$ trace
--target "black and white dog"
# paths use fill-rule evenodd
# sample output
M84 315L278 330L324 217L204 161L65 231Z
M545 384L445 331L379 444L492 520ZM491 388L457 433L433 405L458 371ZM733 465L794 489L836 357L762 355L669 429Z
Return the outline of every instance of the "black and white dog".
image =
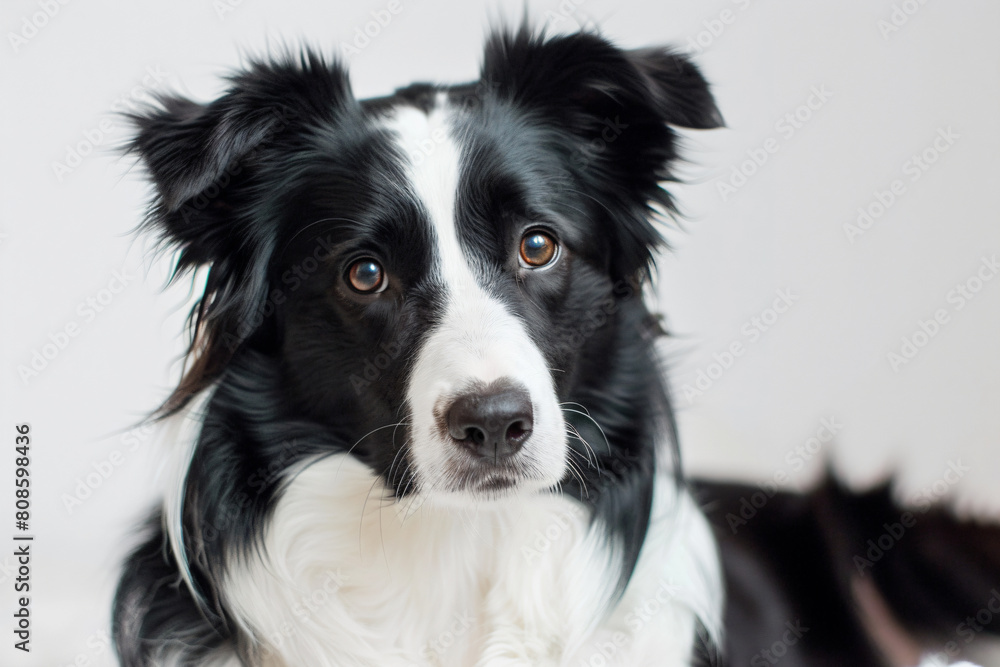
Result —
M148 222L179 255L177 271L208 266L205 291L192 315L192 342L187 371L161 413L168 443L180 459L176 478L142 545L129 557L115 603L115 637L122 664L293 667L689 665L716 656L723 624L723 574L710 525L679 476L672 412L653 344L663 330L641 298L661 239L656 220L675 210L664 184L678 155L676 127L708 129L723 123L703 76L684 58L666 49L622 50L593 33L546 37L525 29L497 31L487 42L480 80L462 86L412 85L382 99L356 100L341 66L309 52L251 64L231 78L229 92L207 105L172 96L133 120L138 130L131 146L157 187Z

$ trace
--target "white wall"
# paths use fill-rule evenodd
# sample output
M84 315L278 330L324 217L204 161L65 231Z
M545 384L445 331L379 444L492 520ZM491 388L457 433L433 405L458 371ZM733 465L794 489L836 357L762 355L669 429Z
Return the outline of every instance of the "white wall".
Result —
M947 492L985 515L1000 511L1000 493L994 490L1000 428L1000 279L989 282L961 310L947 299L950 288L973 277L982 259L1000 252L996 197L1000 47L995 38L1000 6L987 0L900 3L919 10L886 37L877 25L894 11L890 0L805 3L790 0L625 2L586 0L576 3L535 0L531 12L561 31L592 21L626 47L702 39L698 60L714 86L729 129L687 133L692 184L675 188L688 217L684 233L670 232L676 251L661 261L660 302L678 339L669 345L688 467L700 473L764 480L785 472L788 485L804 486L827 455L858 485L898 470L907 497L941 479L952 460L971 468ZM55 0L5 2L0 12L2 72L0 282L3 297L0 480L13 479L13 423L29 422L33 427L34 650L30 657L11 651L8 632L0 650L3 665L109 664L102 640L117 562L130 542L129 530L155 497L157 458L148 441L122 435L162 397L176 375L185 286L160 291L167 265L127 233L140 218L147 190L112 151L126 136L111 110L138 86L179 88L202 100L220 92L219 73L239 63L240 54L301 37L333 49L389 2L246 1L221 14L222 2L68 2L17 49L9 37ZM462 81L475 77L485 25L495 15L520 16L521 2L402 0L404 9L350 62L358 95L380 94L413 80ZM940 308L950 320L911 362L894 372L886 357ZM906 189L888 211L851 244L842 228L897 178ZM771 137L777 149L740 189L723 200L717 185ZM70 323L80 329L38 375L22 382L16 370ZM756 342L740 330L753 316L766 316L777 290L790 290L797 300ZM931 147L943 127L959 137L916 182L903 167L910 156ZM818 431L824 417L843 425L800 472L785 457ZM70 513L63 499L117 451L121 464ZM814 86L833 93L792 135L776 123L807 101ZM67 174L53 172L70 147L90 140L98 146ZM708 365L735 341L746 350L721 375ZM0 613L9 620L14 597L8 571L0 567ZM684 397L684 385L695 385L700 369L719 377L699 396ZM128 284L117 294L102 293L117 272L126 272ZM0 514L12 513L11 487L0 491ZM87 298L111 300L90 319Z

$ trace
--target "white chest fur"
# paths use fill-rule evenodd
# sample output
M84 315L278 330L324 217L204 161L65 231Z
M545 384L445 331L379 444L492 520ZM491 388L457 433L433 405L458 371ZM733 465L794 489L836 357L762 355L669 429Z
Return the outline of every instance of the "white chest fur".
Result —
M542 495L502 504L491 503L461 508L436 506L417 497L396 503L366 467L347 454L316 461L295 478L276 508L265 539L266 553L233 567L222 592L240 623L263 645L268 665L330 667L350 665L409 666L565 665L569 667L611 665L688 665L696 619L711 629L718 627L722 596L716 556L706 523L687 496L674 493L668 479L660 480L650 530L636 570L623 598L610 610L608 602L618 575L618 559L602 525L592 523L583 505L561 495Z

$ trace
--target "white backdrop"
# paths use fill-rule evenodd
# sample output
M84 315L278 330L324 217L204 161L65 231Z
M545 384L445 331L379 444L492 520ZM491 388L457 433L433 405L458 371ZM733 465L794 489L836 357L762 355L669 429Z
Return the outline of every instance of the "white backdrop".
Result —
M988 0L854 0L827 4L764 0L665 1L533 0L529 13L558 32L593 23L624 47L672 43L693 54L713 85L729 129L686 133L689 184L674 188L688 217L683 232L669 232L675 251L662 259L658 297L676 339L668 345L688 469L697 473L806 487L828 460L855 485L864 487L894 472L907 500L926 492L983 517L1000 516L996 477L1000 469L1000 280L994 280L1000 245L997 199L1000 98L1000 5ZM247 53L303 38L330 51L358 39L349 59L358 96L382 94L414 80L461 81L475 78L485 26L496 16L520 16L522 2L407 0L385 25L370 24L367 44L357 36L389 0L347 2L239 0L152 2L8 0L0 11L3 88L0 292L3 296L0 445L0 526L0 544L13 529L14 423L30 422L33 430L33 652L29 657L11 649L12 556L0 555L2 665L110 665L105 635L115 571L137 519L157 495L157 456L146 433L127 430L162 398L176 375L187 286L161 291L167 265L127 233L141 217L147 189L112 150L126 137L116 112L158 89L175 88L205 101L221 91L219 76Z

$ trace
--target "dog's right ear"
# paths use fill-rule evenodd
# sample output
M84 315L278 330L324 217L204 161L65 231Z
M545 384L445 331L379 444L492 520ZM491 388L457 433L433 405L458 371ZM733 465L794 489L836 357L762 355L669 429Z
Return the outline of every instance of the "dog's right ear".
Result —
M204 105L179 96L161 96L156 106L128 117L137 131L126 151L140 158L157 190L146 226L155 228L165 241L181 248L183 267L234 257L233 252L246 246L253 222L240 215L236 194L249 184L261 150L276 142L305 117L317 122L334 116L342 108L354 102L346 72L336 63L330 63L307 49L298 57L288 55L280 60L251 62L241 71L229 77L230 87L219 99Z
M230 88L218 99L205 105L177 96L161 96L155 106L129 116L137 132L126 149L141 161L156 189L144 227L155 232L166 246L179 250L174 274L203 265L210 266L205 293L192 313L191 363L179 387L163 407L168 413L182 406L189 397L209 384L221 371L231 355L253 332L254 315L267 297L267 272L277 235L277 221L262 202L260 174L270 152L307 124L335 120L344 109L356 105L345 71L336 63L330 63L307 49L299 57L289 55L277 60L253 62L229 78Z
M146 114L132 116L138 130L130 149L140 156L157 188L162 206L169 211L177 210L181 205L215 184L227 173L235 170L239 162L279 129L283 117L291 110L281 106L275 108L259 107L250 100L242 88L235 87L224 96L209 104L199 104L182 97L164 97L160 99L161 107Z

